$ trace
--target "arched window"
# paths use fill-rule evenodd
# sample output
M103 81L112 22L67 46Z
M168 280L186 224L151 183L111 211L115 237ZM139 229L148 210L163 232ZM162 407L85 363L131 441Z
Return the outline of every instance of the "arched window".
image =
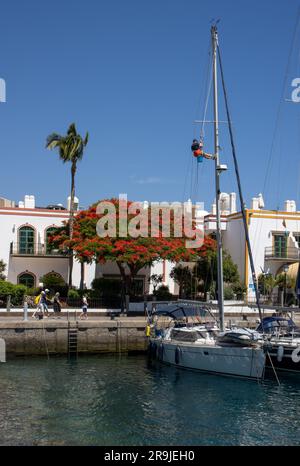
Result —
M45 236L45 240L46 254L51 254L51 251L53 250L53 246L50 242L49 244L49 236L53 235L53 234L57 229L57 227L50 227L46 229Z
M19 254L34 254L34 239L35 233L33 228L29 226L24 226L19 229Z
M18 276L18 284L20 284L24 285L28 288L33 288L35 285L35 278L33 274L26 272L24 272Z

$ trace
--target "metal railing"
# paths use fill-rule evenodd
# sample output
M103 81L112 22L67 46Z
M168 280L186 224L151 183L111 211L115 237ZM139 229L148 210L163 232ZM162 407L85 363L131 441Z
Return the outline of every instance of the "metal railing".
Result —
M300 250L295 247L280 248L272 247L266 247L265 250L265 259L270 260L279 260L296 261L300 259Z
M22 255L29 256L27 255L33 256L37 255L38 256L47 256L68 257L68 252L57 249L53 249L46 245L38 243L28 243L10 242L10 255Z

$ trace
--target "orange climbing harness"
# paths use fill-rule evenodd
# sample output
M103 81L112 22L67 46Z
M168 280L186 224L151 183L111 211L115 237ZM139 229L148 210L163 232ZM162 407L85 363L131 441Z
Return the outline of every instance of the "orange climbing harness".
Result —
M210 159L214 159L215 157L214 155L210 154L207 153L203 151L203 142L196 139L194 139L192 144L191 148L193 152L194 157L196 157L199 164L200 163L203 161L203 158Z

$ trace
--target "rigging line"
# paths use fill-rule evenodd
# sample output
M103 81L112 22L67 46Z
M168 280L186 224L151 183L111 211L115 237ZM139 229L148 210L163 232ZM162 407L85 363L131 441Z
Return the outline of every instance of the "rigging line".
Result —
M188 153L188 157L189 163L187 165L183 190L182 199L183 203L186 200L185 197L186 196L187 184L188 177L190 172L192 172L192 160L190 156L190 150Z
M202 94L200 98L199 99L196 109L196 112L195 121L199 111L200 114L200 108L201 102L203 99L205 95L205 93L208 87L209 74L210 70L209 68L210 62L209 58L207 61L206 73L205 80L205 85L203 88ZM209 39L208 44L207 52L208 58L210 55L210 50L211 44L210 46L210 41ZM194 128L194 136L195 138L196 130L196 125Z
M196 196L198 184L198 172L199 168L197 163L196 165L195 176L194 187L193 185L192 201L193 203L196 202Z
M183 191L183 202L185 199L186 189L187 179L189 175L191 176L190 183L190 190L189 197L191 198L193 197L193 193L194 179L193 181L194 176L194 172L192 160L189 156L190 163L188 165L187 169L186 174ZM196 106L195 118L193 119L196 119L197 115L200 110L201 101L204 95L204 90L201 97L200 97ZM207 83L209 78L209 59L207 62L207 67L205 81L205 85L204 89L208 88L207 87ZM194 126L193 135L195 138L196 136L196 126ZM210 42L209 40L207 53L209 56L210 48Z
M268 174L270 167L275 140L275 137L277 133L277 129L279 124L279 119L280 119L283 102L284 97L284 93L287 81L290 65L292 53L294 46L299 25L300 13L300 7L299 7L293 34L292 39L291 46L289 52L288 60L286 69L282 88L281 92L280 101L278 106L276 119L275 122L275 126L271 146L270 152L268 160L266 173L263 186L263 194L266 188L266 184L268 180Z
M224 98L229 130L232 152L234 163L237 181L240 200L242 214L244 226L246 242L248 247L248 251L251 269L253 282L260 319L263 328L262 314L260 305L259 301L259 297L255 269L252 255L249 235L248 228L245 211L245 206L241 186L239 174L238 164L236 156L235 146L233 137L232 124L228 104L227 93L225 85L222 63L220 49L219 44L217 44L217 49L218 53L221 76Z
M263 186L262 194L265 196L267 192L267 183L269 180L269 174L271 170L272 160L272 156L274 152L275 139L278 133L278 129L281 117L284 100L284 94L287 82L288 74L290 67L291 59L293 50L295 46L296 39L299 25L300 13L300 7L299 7L292 37L291 45L290 47L287 64L284 77L279 104L278 106L273 135L271 145ZM260 236L262 228L262 224L258 222L254 236L254 246L257 240ZM279 211L278 202L278 189L277 191L277 203L276 207ZM281 149L279 152L279 160L280 156ZM258 227L260 230L257 236L258 231ZM279 162L279 167L281 164ZM279 173L278 178L279 180Z
M269 351L267 351L267 354L269 358L269 360L271 364L272 369L273 371L278 385L280 386L280 382L278 377L274 366L270 355Z
M205 102L203 114L202 124L200 132L200 140L203 140L205 136L205 125L208 106L209 100L211 94L212 82L212 78L213 76L212 71L213 63L212 54L208 54L210 55L210 64L208 61L208 73L206 83L206 89L207 89ZM199 186L199 171L201 176L203 171L203 167L202 164L200 169L198 162L197 164L196 177L194 189L194 197L196 201L199 193L200 195ZM210 75L210 80L209 78Z
M280 176L282 168L282 156L281 158L282 150L282 133L280 130L279 137L278 145L279 151L278 169L277 176L277 192L276 207L279 212L280 208L280 197L282 193L282 189L280 181ZM276 224L276 228L277 230L277 226Z
M206 117L209 99L211 93L212 81L212 68L213 64L212 55L210 52L210 42L209 44L209 50L208 55L210 58L208 59L207 66L206 80L204 89L206 89L206 95L203 112L203 117L202 124L200 132L200 140L204 139L205 133L204 129ZM198 194L199 188L199 172L202 173L202 165L200 169L198 162L196 165L194 185L192 190L191 188L191 198L197 201Z
M195 171L194 166L196 162L196 161L195 159L192 163L191 181L189 197L192 201L193 196L194 180L195 175Z
M204 128L205 126L206 117L208 106L210 96L211 92L212 84L213 72L212 74L213 62L213 58L211 53L211 61L209 69L209 74L210 78L208 86L207 91L206 99L204 108L202 124L200 132L200 138L204 138L205 134Z
M197 191L198 186L199 174L199 164L197 163L196 174L195 187L195 191L194 195L195 197L195 201L196 203Z

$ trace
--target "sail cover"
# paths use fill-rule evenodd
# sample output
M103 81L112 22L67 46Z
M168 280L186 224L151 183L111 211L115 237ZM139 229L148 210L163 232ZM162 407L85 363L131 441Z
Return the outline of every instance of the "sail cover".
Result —
M152 315L161 316L168 316L174 319L178 319L186 317L203 317L208 315L211 315L208 310L204 308L198 307L179 305L167 305L162 307L161 307L156 310L152 312Z
M265 317L263 320L263 326L261 322L256 329L257 332L260 332L271 333L276 330L282 329L286 329L287 331L298 330L298 328L292 319L278 316L271 316L269 317Z

